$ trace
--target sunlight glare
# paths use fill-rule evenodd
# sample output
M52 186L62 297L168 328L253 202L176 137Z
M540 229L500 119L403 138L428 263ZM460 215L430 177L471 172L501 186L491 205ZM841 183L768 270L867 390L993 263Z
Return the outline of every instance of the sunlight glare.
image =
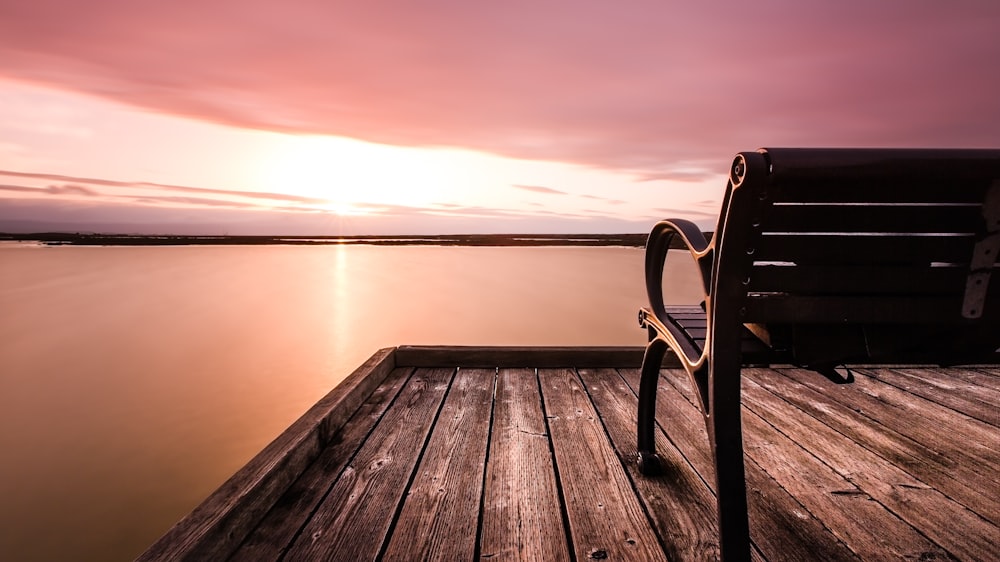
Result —
M442 188L448 183L449 167L438 159L428 158L418 149L395 147L330 136L289 136L285 137L264 169L267 185L276 192L290 193L327 200L330 204L317 204L316 207L334 211L340 214L356 214L364 212L359 206L370 205L391 205L426 206L441 198Z

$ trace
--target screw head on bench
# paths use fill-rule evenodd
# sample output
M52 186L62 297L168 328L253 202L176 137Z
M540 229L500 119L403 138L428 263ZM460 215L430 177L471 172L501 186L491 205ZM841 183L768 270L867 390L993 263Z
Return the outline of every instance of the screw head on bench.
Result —
M746 174L746 163L743 155L737 155L733 163L731 171L731 180L734 186L741 184Z

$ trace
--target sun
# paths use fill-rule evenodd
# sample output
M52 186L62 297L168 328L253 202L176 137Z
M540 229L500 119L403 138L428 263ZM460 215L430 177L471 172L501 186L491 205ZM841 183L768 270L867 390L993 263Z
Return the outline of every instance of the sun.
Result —
M300 196L317 200L309 206L342 214L364 214L364 207L401 205L411 207L427 207L441 199L450 184L453 171L446 160L426 154L429 150L381 145L338 137L284 135L263 166L263 183L272 191Z

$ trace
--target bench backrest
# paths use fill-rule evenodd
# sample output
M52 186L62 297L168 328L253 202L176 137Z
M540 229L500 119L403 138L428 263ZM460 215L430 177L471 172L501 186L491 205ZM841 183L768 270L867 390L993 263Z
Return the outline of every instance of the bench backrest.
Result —
M1000 150L764 149L737 155L715 239L715 266L712 291L716 306L725 301L738 308L739 321L772 325L880 326L913 327L950 326L985 333L995 329L1000 341L1000 274L995 261L1000 248Z

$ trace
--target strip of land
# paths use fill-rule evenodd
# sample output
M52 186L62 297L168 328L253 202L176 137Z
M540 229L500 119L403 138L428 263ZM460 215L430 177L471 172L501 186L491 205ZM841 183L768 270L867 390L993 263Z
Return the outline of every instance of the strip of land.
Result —
M526 246L621 246L644 247L647 234L480 234L458 235L346 236L222 236L148 235L97 234L93 233L0 233L0 241L38 242L47 245L122 246L205 245L350 245L355 244L378 245Z

